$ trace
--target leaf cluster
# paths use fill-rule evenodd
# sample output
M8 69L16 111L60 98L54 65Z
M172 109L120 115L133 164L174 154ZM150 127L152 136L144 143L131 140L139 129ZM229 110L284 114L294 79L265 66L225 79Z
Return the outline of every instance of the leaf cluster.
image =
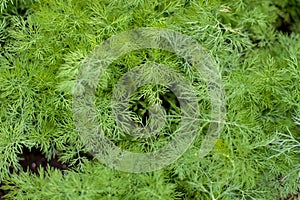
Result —
M300 60L299 13L291 5L299 6L297 1L251 1L217 0L209 1L187 0L172 1L118 0L103 1L59 0L20 1L0 0L0 137L0 180L7 184L2 188L12 190L6 197L10 199L220 199L276 199L285 197L300 190L299 169L299 122L295 121L300 112ZM122 75L136 66L148 62L162 63L181 73L190 81L199 98L199 109L202 114L199 136L183 156L170 166L155 172L140 174L130 174L114 171L94 161L88 161L82 154L86 150L77 132L72 113L72 92L79 70L87 56L104 40L123 31L139 27L158 27L171 29L190 36L201 44L215 60L219 67L226 92L227 104L227 113L225 127L214 149L207 157L200 159L198 153L210 120L209 112L211 108L208 89L200 76L186 62L169 52L154 50L134 51L116 60L105 72L99 81L96 96L97 115L102 128L109 138L122 148L140 152L147 152L159 147L171 138L173 130L178 128L178 118L171 117L180 114L180 106L175 96L164 87L146 86L135 92L130 101L131 111L137 122L146 123L147 109L154 103L164 103L170 119L162 132L163 137L153 138L146 140L130 137L116 128L112 111L110 106L113 89ZM64 176L60 171L50 168L40 168L40 176L22 171L19 162L23 147L35 147L41 149L49 160L58 155L61 161L72 166ZM283 22L293 22L290 34L282 32L280 20L285 12Z

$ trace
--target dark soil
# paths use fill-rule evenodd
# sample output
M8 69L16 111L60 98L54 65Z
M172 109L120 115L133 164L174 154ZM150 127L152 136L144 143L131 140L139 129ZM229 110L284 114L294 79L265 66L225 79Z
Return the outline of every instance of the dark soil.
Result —
M300 198L300 190L298 191L296 192L298 193L288 195L285 199L284 197L284 200L299 200Z
M66 172L66 170L70 168L67 164L64 164L58 160L58 155L51 159L52 160L47 160L45 156L46 155L42 153L42 151L36 148L31 148L31 151L29 148L25 147L23 148L23 152L19 157L21 158L20 162L19 162L23 169L23 171L29 171L37 175L39 175L39 173L38 169L41 167L45 169L46 169L47 165L53 168L55 168L61 170L64 175ZM0 189L0 200L4 200L3 196L8 193L9 193L9 191ZM4 183L0 183L0 188L5 185L2 184ZM15 172L18 173L20 172Z
M0 189L0 200L4 200L3 196L9 192L9 191L4 190ZM1 184L0 182L0 188L3 186L2 182Z
M26 171L29 169L32 172L38 175L38 169L40 166L44 168L48 167L46 166L48 165L52 167L63 171L64 170L68 169L68 167L67 165L62 163L58 160L58 156L56 156L50 160L47 161L46 157L45 156L39 149L35 148L32 148L30 151L28 148L24 148L21 156L22 160L20 160L20 164L25 172Z

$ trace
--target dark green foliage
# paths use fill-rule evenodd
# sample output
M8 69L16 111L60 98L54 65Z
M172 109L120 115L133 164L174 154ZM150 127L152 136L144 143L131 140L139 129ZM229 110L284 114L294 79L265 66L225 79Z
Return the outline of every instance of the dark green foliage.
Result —
M211 1L183 0L177 1L161 0L105 0L101 1L87 0L58 0L20 1L0 0L0 174L0 180L5 183L4 189L10 189L7 199L221 199L281 199L300 190L299 142L300 136L300 28L300 0L286 1L253 1L217 0ZM226 92L227 104L227 116L224 130L213 151L203 159L198 158L198 151L207 127L206 123L201 124L203 131L185 154L173 164L159 171L142 174L130 174L114 171L95 161L90 161L83 155L86 151L76 131L72 111L72 89L82 62L101 42L114 35L138 27L160 27L182 32L196 40L213 56L219 66ZM199 78L196 73L188 68L181 59L170 53L157 50L144 50L127 54L113 63L101 78L97 92L97 101L98 117L103 123L103 129L111 139L123 148L146 152L158 147L168 140L173 130L177 128L178 123L177 119L171 119L158 142L150 140L138 140L114 129L115 123L109 107L113 87L124 73L136 66L146 62L156 62L165 64L180 72L188 79L194 82L192 86L202 100L200 110L203 114L203 121L209 121L210 105L206 85L195 81ZM142 120L149 106L154 102L164 102L169 108L168 113L180 113L180 109L173 94L161 87L145 86L133 95L131 105L136 118ZM54 168L40 169L40 176L22 171L18 160L24 146L29 148L34 147L41 149L49 160L57 154L61 161L68 164L70 168L66 176Z

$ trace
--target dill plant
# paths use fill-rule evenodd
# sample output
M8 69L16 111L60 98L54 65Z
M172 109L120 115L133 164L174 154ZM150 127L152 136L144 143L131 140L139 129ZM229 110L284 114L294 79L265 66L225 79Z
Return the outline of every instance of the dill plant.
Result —
M73 0L8 1L2 0L0 4L1 11L0 36L0 120L0 180L5 184L1 189L9 189L6 199L280 199L299 192L299 123L293 119L300 111L300 73L299 62L300 58L299 23L299 12L288 5L299 6L299 1L225 1L215 0L211 1L183 0L178 1L138 0L131 1L119 0L87 1ZM208 126L204 124L196 140L183 156L170 166L158 171L141 174L130 174L112 170L94 160L89 162L82 152L87 152L77 133L72 114L72 90L78 71L84 60L94 48L106 39L122 31L146 26L167 28L184 33L196 40L212 55L220 67L227 98L227 114L225 127L212 152L204 158L199 158L198 151ZM154 50L145 50L131 53L117 60L105 73L100 82L97 92L97 106L104 130L112 140L123 148L130 148L134 151L146 152L164 143L178 125L176 119L170 120L162 141L136 140L114 130L115 125L109 108L112 89L122 74L139 64L153 61L166 64L193 80L197 78L195 72L189 70L179 58L167 52ZM24 146L30 148L35 147L41 149L49 160L59 152L59 159L70 166L66 175L53 168L40 169L39 177L29 171L23 172L19 163L19 156ZM164 101L169 107L168 113L179 113L180 109L174 96L163 88L146 86L135 93L131 100L132 111L136 113L137 120L141 120L147 111L147 107L151 102L162 101L157 95L164 97ZM204 84L194 82L193 87L203 100L200 107L209 122L209 98ZM284 33L280 28L285 21L291 24L290 33Z

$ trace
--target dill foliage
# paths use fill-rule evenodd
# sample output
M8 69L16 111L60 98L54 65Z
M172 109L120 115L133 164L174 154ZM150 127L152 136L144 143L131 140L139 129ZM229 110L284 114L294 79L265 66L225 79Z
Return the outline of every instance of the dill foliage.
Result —
M282 199L297 193L300 189L299 143L300 135L300 25L300 0L265 0L261 1L227 0L200 1L196 0L100 0L0 0L0 179L3 189L11 191L4 197L8 199L191 199ZM105 133L119 147L137 152L148 152L159 148L172 138L172 132L178 128L180 119L171 117L180 114L180 107L173 93L165 88L152 85L147 85L138 89L130 99L130 107L134 120L144 124L148 107L154 103L162 103L166 108L166 112L170 117L159 136L143 139L132 137L115 128L114 118L110 106L113 88L124 73L138 65L148 62L156 62L169 66L192 82L192 86L199 98L199 107L203 121L198 137L184 155L171 165L158 171L139 174L132 174L111 170L95 160L90 160L85 156L87 152L76 130L72 112L72 90L80 67L87 56L103 41L118 33L138 27L155 27L166 28L186 34L198 42L215 60L219 67L226 92L227 110L225 127L213 150L205 157L200 159L198 155L199 148L207 130L210 117L210 99L207 87L198 74L190 68L184 60L169 52L151 49L130 52L116 60L105 72L99 81L96 93L96 102L97 116ZM66 163L70 166L65 175L50 166L39 169L39 175L23 170L20 164L20 155L24 148L40 148L48 160L58 155L61 162Z

